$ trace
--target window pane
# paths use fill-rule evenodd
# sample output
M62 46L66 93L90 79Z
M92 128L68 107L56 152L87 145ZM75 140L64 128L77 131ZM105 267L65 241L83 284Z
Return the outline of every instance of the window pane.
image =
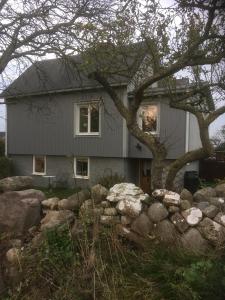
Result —
M80 132L88 132L88 107L80 107L80 121L79 119L80 127L79 125Z
M91 105L90 108L90 115L91 115L90 119L91 123L90 128L91 132L99 132L99 106L97 105Z
M156 132L157 130L157 106L149 105L144 107L143 108L142 113L141 118L142 116L142 130L145 132Z
M81 176L88 176L88 160L86 159L77 159L76 162L76 175Z
M45 171L45 161L44 156L35 156L35 173L44 173Z

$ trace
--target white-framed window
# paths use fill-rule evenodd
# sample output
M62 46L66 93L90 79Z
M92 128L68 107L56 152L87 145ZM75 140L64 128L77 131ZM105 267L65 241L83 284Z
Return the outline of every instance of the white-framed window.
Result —
M75 178L88 179L89 179L90 167L90 159L86 157L77 157L75 158L74 159L74 170Z
M154 134L159 134L160 114L160 108L159 104L143 104L139 109L137 114L138 118L138 124L139 126L144 132Z
M80 104L76 104L75 107L75 125L76 127L75 131L77 135L99 135L100 133L100 106L99 102L92 102L94 103Z
M42 155L34 155L33 158L33 174L40 175L45 175L46 173L46 156Z

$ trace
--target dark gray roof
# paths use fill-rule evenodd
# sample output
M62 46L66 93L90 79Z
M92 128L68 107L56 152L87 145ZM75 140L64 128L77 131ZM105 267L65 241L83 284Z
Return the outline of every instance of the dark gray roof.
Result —
M101 71L105 69L106 70L107 78L110 84L115 85L127 84L133 76L144 57L145 53L144 51L137 51L137 47L129 48L130 51L124 50L124 52L114 53L114 55L109 55L109 51L107 54L106 44L102 48L105 54L105 61L102 61L102 54L98 56L96 55L95 59L90 59L91 52L85 52L85 55L79 55L71 57L46 60L37 62L32 65L23 73L10 85L3 92L0 96L5 98L29 95L44 94L52 92L68 91L85 88L94 88L100 84L94 80L89 78L90 71L98 69L101 65Z

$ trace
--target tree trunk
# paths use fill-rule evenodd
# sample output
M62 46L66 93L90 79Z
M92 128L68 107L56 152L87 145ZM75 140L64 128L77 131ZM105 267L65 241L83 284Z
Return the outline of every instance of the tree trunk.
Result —
M159 189L163 188L162 177L164 166L165 168L164 159L162 158L153 158L151 166L151 188L152 190Z

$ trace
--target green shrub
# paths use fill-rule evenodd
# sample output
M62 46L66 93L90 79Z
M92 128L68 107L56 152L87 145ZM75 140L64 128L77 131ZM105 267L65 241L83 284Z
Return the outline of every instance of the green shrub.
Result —
M5 141L4 140L0 138L0 157L5 156Z
M111 171L111 174L107 175L103 175L101 178L100 176L97 182L108 189L109 189L113 186L118 183L125 182L125 177L122 176L117 173L112 173Z
M12 176L12 162L9 158L5 157L0 157L0 179L7 177Z

